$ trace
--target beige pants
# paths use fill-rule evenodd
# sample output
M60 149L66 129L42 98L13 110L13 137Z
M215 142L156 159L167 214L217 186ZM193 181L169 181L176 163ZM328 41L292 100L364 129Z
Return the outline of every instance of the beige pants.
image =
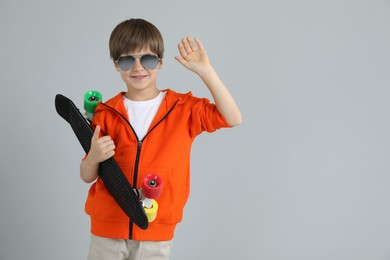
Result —
M138 241L118 239L103 238L98 236L93 235L91 236L88 260L169 260L171 252L171 241L156 241L158 242L150 241Z

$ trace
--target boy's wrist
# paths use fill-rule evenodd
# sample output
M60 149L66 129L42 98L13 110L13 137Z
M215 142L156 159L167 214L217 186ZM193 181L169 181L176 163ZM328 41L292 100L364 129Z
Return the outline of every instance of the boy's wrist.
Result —
M99 162L92 157L94 156L87 156L83 161L85 165L89 168L97 168L99 166Z
M196 72L197 75L203 79L204 78L206 78L211 77L216 75L216 73L214 69L211 65L206 66L202 67L199 71Z

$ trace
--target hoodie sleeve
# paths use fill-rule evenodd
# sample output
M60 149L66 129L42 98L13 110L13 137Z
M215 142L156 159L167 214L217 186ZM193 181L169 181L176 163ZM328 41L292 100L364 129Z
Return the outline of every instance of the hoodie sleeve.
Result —
M231 127L226 121L222 114L218 111L216 105L212 103L206 98L194 98L194 102L191 109L191 135L197 135L204 131L211 133L221 128L227 128Z

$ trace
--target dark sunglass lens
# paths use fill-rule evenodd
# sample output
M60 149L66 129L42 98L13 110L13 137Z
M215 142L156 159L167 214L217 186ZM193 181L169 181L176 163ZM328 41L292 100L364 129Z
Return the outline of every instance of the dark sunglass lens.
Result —
M153 69L157 68L157 67L159 60L157 56L151 55L145 55L141 57L141 61L142 65L148 69Z
M134 65L134 61L135 61L134 57L130 56L122 56L117 60L117 64L119 68L123 71L127 71Z

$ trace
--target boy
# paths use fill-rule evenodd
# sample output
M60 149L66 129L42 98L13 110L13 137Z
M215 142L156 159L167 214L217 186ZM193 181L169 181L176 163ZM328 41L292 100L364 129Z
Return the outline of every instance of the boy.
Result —
M183 209L189 195L190 148L195 137L204 131L211 132L223 127L232 127L241 123L241 114L234 100L210 64L206 51L198 39L183 38L178 46L180 56L174 57L178 62L201 78L212 94L215 104L211 104L208 100L193 97L191 93L182 94L169 90L159 90L156 85L156 77L163 63L164 42L159 31L153 24L141 19L130 19L121 23L113 30L109 42L110 54L116 69L127 87L127 92L123 92L97 107L92 123L95 127L90 150L87 157L80 163L80 178L87 183L96 182L91 186L86 203L86 212L91 216L91 230L92 234L88 259L169 259L171 242L176 224L181 221ZM134 225L115 202L98 176L98 164L113 155L130 184L139 189L143 177L151 172L163 178L164 187L158 200L159 208L156 220L149 224L148 230L143 230Z

